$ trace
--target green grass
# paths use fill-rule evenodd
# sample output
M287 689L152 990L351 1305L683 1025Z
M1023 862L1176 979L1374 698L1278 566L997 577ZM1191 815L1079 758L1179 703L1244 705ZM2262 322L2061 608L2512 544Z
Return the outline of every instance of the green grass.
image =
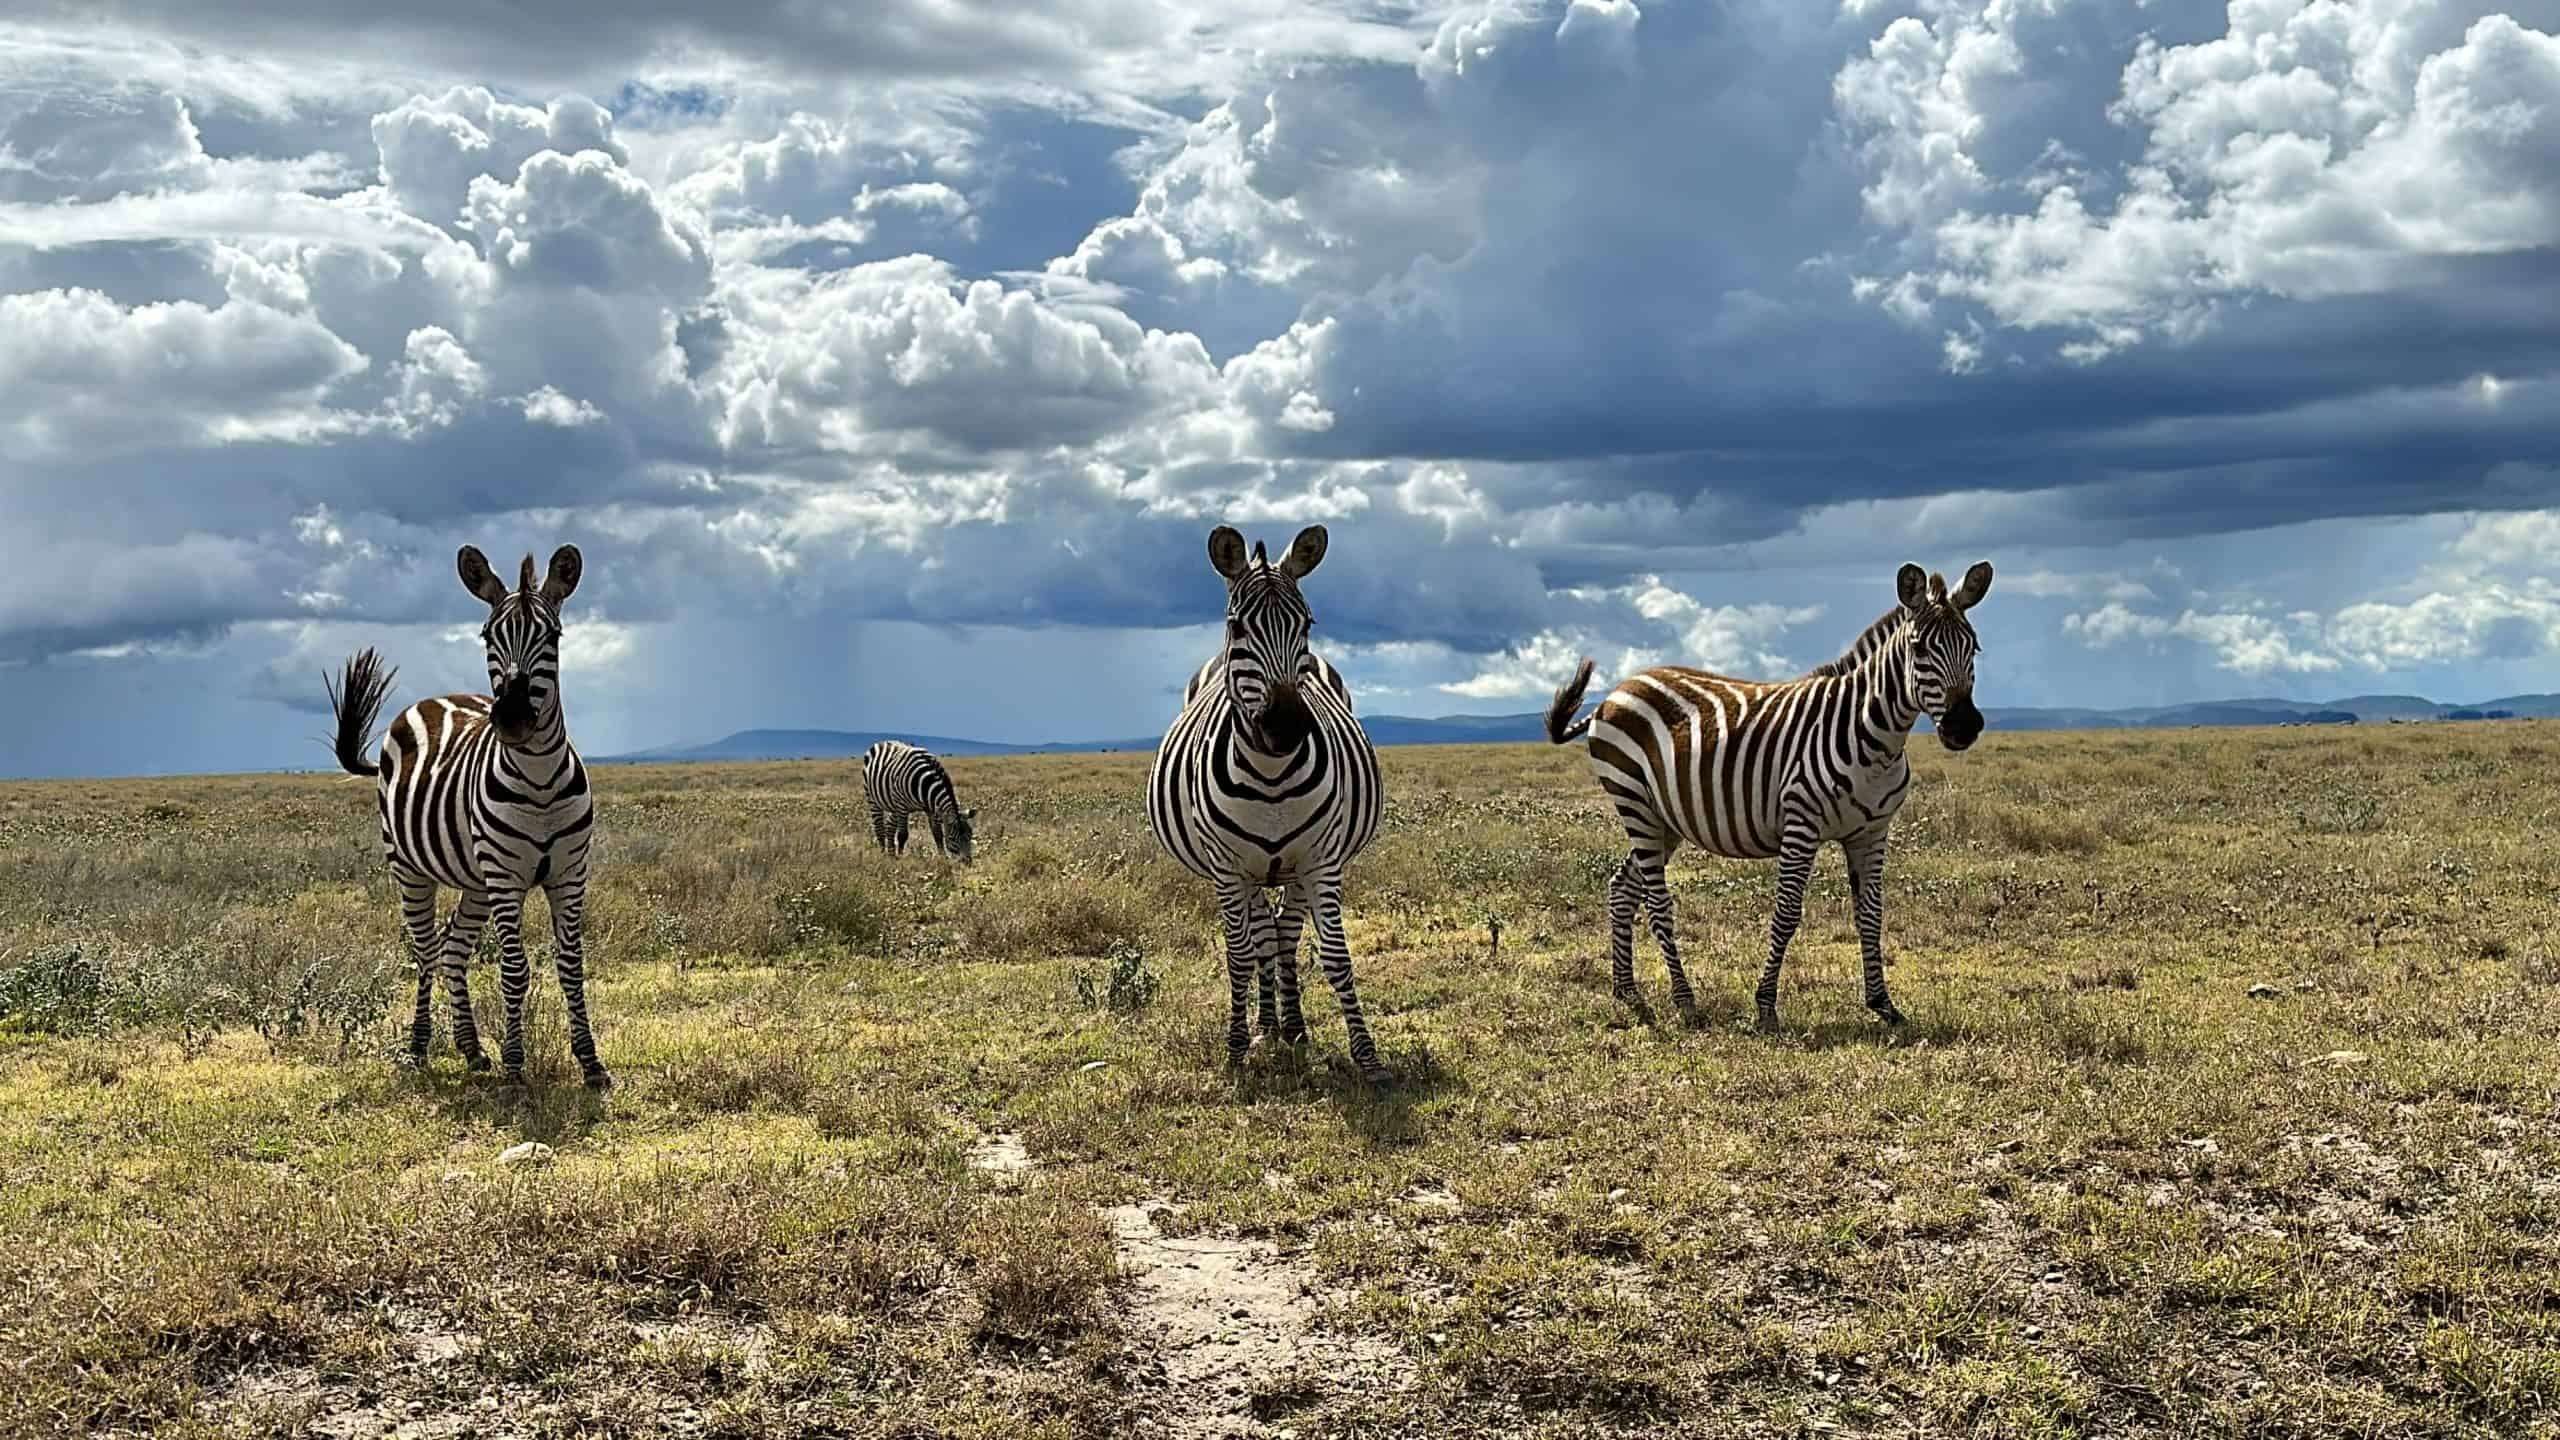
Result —
M0 787L0 1391L0 1434L287 1434L324 1415L453 1416L528 1434L1103 1436L1134 1423L1155 1337L1133 1320L1105 1209L1163 1200L1166 1231L1256 1236L1300 1258L1329 1328L1403 1358L1414 1383L1267 1395L1270 1425L1300 1434L2492 1435L2560 1420L2560 782L2560 726L2512 723L2388 729L1995 736L1962 758L1915 740L1919 787L1896 832L1886 923L1902 1032L1865 1016L1839 857L1824 856L1784 985L1781 1036L1751 1034L1748 990L1764 947L1771 868L1683 856L1671 877L1704 1025L1631 1021L1608 1001L1602 887L1621 845L1579 757L1527 746L1389 750L1387 828L1351 873L1349 933L1381 1053L1405 1083L1376 1097L1348 1069L1338 1013L1308 964L1312 1050L1224 1069L1224 987L1208 890L1158 857L1143 828L1143 755L956 760L954 778L981 816L976 868L873 851L853 763L605 769L588 955L610 1097L583 1093L547 972L536 986L528 1088L462 1075L445 1035L424 1078L388 1064L409 985L363 784L302 776ZM992 1131L1018 1133L1037 1165L1018 1176L973 1170L969 1147ZM1667 1018L1661 968L1641 935L1639 980ZM497 1164L522 1139L557 1148L546 1167Z

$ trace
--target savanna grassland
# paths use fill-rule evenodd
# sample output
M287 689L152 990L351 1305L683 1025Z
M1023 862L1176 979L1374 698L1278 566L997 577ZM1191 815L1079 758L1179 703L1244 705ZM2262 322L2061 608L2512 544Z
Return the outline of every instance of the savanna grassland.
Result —
M1602 894L1620 843L1579 757L1530 746L1389 750L1387 828L1351 873L1349 938L1394 1090L1373 1096L1347 1067L1337 1008L1308 964L1311 1047L1224 1068L1224 987L1208 890L1158 858L1143 828L1141 754L961 760L951 770L981 817L977 866L873 852L852 763L604 769L588 953L610 1096L581 1090L548 972L537 978L528 1086L463 1074L444 1033L423 1077L388 1063L410 988L364 783L316 776L10 784L0 803L0 1433L1034 1436L1268 1434L2480 1435L2549 1432L2560 1406L2560 725L2012 736L1955 757L1915 738L1919 786L1896 831L1887 922L1901 1032L1865 1015L1838 853L1824 855L1771 1037L1749 1029L1771 867L1682 857L1671 878L1704 1023L1679 1024L1648 942L1638 952L1652 1017L1628 1017L1608 999ZM1225 1265L1285 1282L1227 1317L1179 1282ZM480 1025L494 1035L495 976L483 953ZM524 1141L552 1147L546 1163L500 1163Z

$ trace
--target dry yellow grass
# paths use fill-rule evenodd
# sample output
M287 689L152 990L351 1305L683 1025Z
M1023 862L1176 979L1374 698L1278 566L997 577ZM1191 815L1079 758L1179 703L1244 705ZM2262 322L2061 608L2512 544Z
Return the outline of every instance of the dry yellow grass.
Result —
M1313 1051L1228 1072L1209 894L1157 856L1142 826L1143 755L958 761L952 771L981 818L979 866L873 852L852 763L602 770L598 889L589 907L595 1014L621 1089L599 1102L576 1086L555 990L538 984L529 1088L463 1077L445 1045L423 1079L386 1063L407 979L361 783L299 776L0 787L0 1433L299 1433L316 1418L471 1416L483 1432L1105 1436L1129 1422L1152 1336L1123 1323L1103 1206L1168 1199L1167 1227L1269 1238L1338 1290L1325 1322L1410 1365L1411 1389L1275 1385L1255 1412L1299 1434L2509 1434L2549 1423L2560 1395L2560 1153L2552 1058L2560 1035L2560 725L2384 729L2000 736L1962 758L1915 741L1920 787L1897 829L1886 920L1903 1032L1865 1017L1838 856L1825 855L1788 975L1783 1036L1748 1033L1770 868L1683 856L1672 879L1705 1027L1629 1024L1607 1000L1602 885L1620 844L1578 756L1528 746L1387 751L1388 828L1351 876L1351 941L1396 1093L1375 1099L1346 1071L1337 1012L1312 990ZM997 1177L964 1163L980 1132L1018 1131L1037 1168ZM1161 980L1154 996L1107 1004L1112 971ZM496 1164L520 1140L557 1147L546 1168Z

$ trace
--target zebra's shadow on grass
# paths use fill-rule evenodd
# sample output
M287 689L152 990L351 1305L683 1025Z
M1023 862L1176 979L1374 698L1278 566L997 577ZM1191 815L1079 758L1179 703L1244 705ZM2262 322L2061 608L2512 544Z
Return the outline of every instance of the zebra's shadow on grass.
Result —
M1809 1024L1791 1024L1782 1016L1778 1030L1768 1033L1771 1039L1815 1051L1849 1048L1908 1048L1919 1045L1942 1046L1972 1036L1974 1027L1925 1013L1907 1017L1901 1025L1890 1025L1862 1010L1852 1014L1833 1014Z
M1375 1145L1399 1145L1417 1142L1425 1135L1418 1106L1459 1086L1426 1042L1382 1045L1381 1057L1394 1079L1384 1087L1371 1083L1341 1050L1328 1051L1317 1041L1294 1051L1257 1046L1242 1065L1227 1070L1236 1098L1247 1106L1324 1098L1341 1111L1345 1124Z
M444 1060L423 1072L409 1072L408 1083L421 1089L454 1127L484 1126L521 1140L555 1145L584 1137L607 1117L610 1093L586 1089L574 1069L563 1075L550 1074L531 1066L525 1083L514 1083L489 1072L465 1073L456 1061Z

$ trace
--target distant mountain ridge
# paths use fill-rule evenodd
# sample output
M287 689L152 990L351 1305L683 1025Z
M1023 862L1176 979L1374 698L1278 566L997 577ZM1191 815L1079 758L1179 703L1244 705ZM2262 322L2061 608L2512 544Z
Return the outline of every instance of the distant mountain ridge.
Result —
M2406 695L2365 695L2318 703L2259 698L2128 709L1996 708L1984 712L1992 729L2037 730L2163 728L2499 718L2560 718L2560 694L2525 694L2458 706ZM941 755L962 756L1152 750L1160 737L1016 744L897 732L752 728L705 744L672 746L596 759L598 763L659 763L856 758L882 739L902 739ZM1362 724L1375 745L1525 742L1543 739L1543 711L1508 715L1423 718L1394 715L1363 716Z

